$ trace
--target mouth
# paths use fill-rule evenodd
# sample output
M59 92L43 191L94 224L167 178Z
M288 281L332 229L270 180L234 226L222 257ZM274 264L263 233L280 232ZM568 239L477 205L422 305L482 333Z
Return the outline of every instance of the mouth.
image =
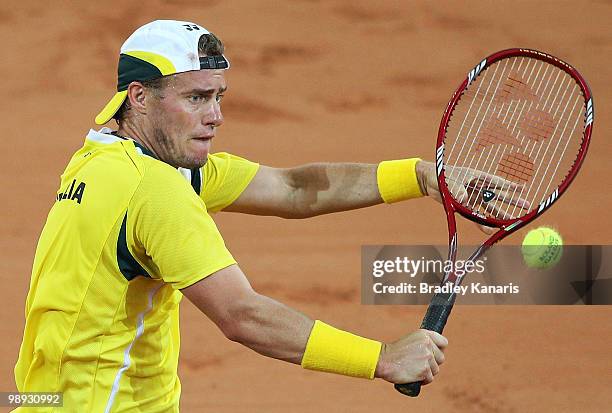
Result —
M205 135L201 136L193 138L194 139L200 141L208 141L215 137L213 136L215 135Z

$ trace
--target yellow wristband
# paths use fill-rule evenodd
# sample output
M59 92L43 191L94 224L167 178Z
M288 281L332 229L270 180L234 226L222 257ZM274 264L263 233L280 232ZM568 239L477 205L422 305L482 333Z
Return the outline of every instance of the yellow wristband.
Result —
M301 364L303 368L313 370L328 372L350 376L373 379L380 354L382 344L377 341L364 338L342 330L337 329L318 320L316 320L307 343Z
M377 171L377 180L379 192L384 202L389 204L391 203L424 196L422 192L417 178L416 169L416 164L422 159L418 158L410 158L412 159L394 160L381 162L378 166Z

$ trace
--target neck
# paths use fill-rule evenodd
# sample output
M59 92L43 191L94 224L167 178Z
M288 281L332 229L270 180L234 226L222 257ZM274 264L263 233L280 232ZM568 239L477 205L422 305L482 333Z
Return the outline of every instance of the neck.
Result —
M120 122L117 132L120 136L126 137L132 139L142 145L152 153L159 159L159 154L154 150L153 146L147 136L144 132L142 127L133 123L128 120Z

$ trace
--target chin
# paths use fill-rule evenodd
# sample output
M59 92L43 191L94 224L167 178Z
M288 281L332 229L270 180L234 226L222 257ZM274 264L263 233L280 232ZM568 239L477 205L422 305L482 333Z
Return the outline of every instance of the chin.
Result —
M182 160L178 166L188 169L200 168L206 164L208 160L208 155L207 153L204 157L200 156L196 157L190 157Z

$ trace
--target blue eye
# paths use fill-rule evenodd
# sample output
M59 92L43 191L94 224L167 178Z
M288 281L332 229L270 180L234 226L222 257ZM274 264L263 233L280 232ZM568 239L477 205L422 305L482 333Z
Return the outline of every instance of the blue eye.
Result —
M192 95L188 97L188 100L192 103L199 103L204 99L203 96L199 95Z
M223 99L224 95L217 95L216 98L217 103L221 103L222 99Z

